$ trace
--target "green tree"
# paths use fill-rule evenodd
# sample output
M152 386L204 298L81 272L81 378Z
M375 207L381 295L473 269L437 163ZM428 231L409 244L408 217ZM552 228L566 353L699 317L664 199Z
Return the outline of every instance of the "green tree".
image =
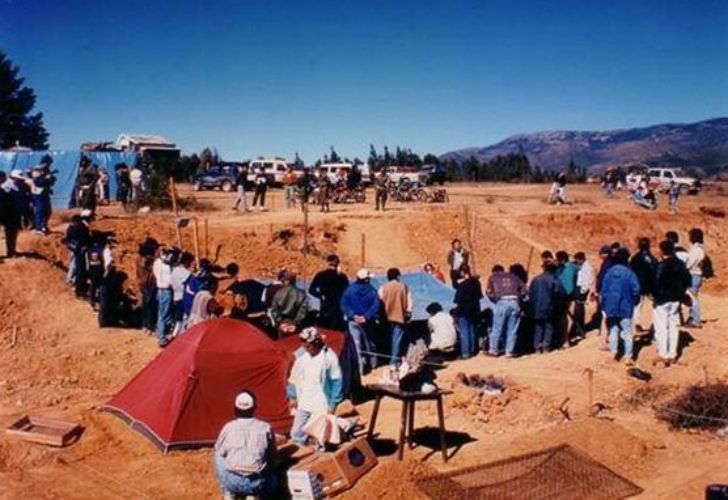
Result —
M422 159L422 163L426 165L434 164L438 164L440 163L439 158L435 155L430 153L426 153Z
M329 161L327 162L334 163L341 163L341 157L338 155L333 146L330 146L330 150Z
M19 76L19 68L10 61L4 53L0 51L0 149L7 149L17 144L37 150L43 150L48 148L48 134L43 123L43 114L39 112L31 115L36 103L36 96L33 89L24 85L24 78Z

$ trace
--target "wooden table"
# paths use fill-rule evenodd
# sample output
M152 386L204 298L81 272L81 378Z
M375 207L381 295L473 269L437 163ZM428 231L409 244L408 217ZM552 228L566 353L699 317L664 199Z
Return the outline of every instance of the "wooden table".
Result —
M375 395L375 401L367 436L371 439L374 433L377 418L382 398L386 396L402 401L402 408L400 422L398 449L398 459L402 461L404 452L405 442L409 443L409 447L413 448L413 437L415 414L415 402L420 401L437 401L438 422L441 452L444 462L448 461L444 418L443 401L443 395L452 394L452 391L438 389L431 393L401 391L397 386L381 384L373 384L367 386Z

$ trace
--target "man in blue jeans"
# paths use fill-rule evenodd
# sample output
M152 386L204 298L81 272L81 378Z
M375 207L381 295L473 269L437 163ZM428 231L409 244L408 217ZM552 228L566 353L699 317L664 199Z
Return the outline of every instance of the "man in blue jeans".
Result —
M555 328L557 304L566 295L563 287L555 275L557 266L553 260L545 259L542 265L544 272L532 280L528 291L534 325L534 337L533 344L535 353L543 353L551 351L552 341Z
M703 273L702 268L706 255L704 247L704 235L702 230L698 228L692 228L689 233L689 238L691 246L687 253L685 264L691 276L690 296L692 300L689 317L685 326L693 328L702 328L702 321L699 299L699 293L703 278Z
M376 290L370 283L370 272L366 269L360 269L356 275L356 280L345 289L340 300L341 309L348 324L348 331L352 338L356 350L359 372L360 376L364 375L367 369L377 368L377 359L375 355L369 354L365 355L364 352L373 353L372 337L380 309L380 302Z
M410 321L413 308L413 304L411 292L405 284L400 282L401 272L396 268L390 268L387 272L388 282L379 288L378 295L381 301L388 328L388 331L391 336L390 361L390 365L396 365L399 361L402 354L405 331L405 325Z
M168 345L167 332L172 323L172 308L173 294L171 286L172 262L174 256L173 251L162 251L154 262L152 269L157 289L157 326L156 330L159 340L159 346L163 348Z
M640 286L638 277L628 265L630 255L626 248L620 248L614 256L614 263L604 275L601 288L600 297L602 308L606 316L609 339L609 350L617 357L620 336L623 342L624 362L629 366L634 365L633 352L632 320L635 306L640 300Z
M460 343L460 359L467 359L475 355L477 348L477 342L476 325L481 312L480 305L480 301L483 297L482 288L479 279L471 274L470 267L465 265L460 268L461 280L456 290L454 301L456 305L456 312L458 332Z
M225 499L230 499L240 496L252 496L270 498L275 497L278 489L278 480L272 469L276 460L276 448L274 434L270 425L264 421L254 418L256 403L253 394L244 390L235 398L235 419L229 422L223 427L215 444L214 457L214 470Z
M495 265L486 287L486 294L491 301L495 303L495 310L493 320L493 327L490 335L488 355L496 357L500 355L505 339L505 357L513 357L517 339L517 334L520 321L520 301L524 294L525 284L516 276L510 272L506 272L501 265Z

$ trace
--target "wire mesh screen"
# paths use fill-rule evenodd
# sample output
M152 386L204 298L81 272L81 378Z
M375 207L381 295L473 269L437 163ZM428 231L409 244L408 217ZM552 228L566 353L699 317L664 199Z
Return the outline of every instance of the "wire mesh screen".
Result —
M642 489L600 463L566 445L515 457L488 464L476 466L431 477L418 481L418 486L425 494L434 499L447 498L492 499L522 499L527 498L550 499L619 499L641 494Z

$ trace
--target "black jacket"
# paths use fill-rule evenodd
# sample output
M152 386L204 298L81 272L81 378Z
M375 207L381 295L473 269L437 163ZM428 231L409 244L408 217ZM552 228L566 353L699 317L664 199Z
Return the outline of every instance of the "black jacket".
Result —
M641 295L651 295L653 291L655 275L657 264L656 258L648 251L640 251L633 256L629 263L630 268L634 271L637 276L640 286Z
M309 287L309 292L312 296L321 300L322 309L333 309L338 310L342 295L349 285L349 281L346 275L330 268L317 273L313 279Z
M70 250L75 252L84 248L88 247L91 241L91 236L89 228L85 223L72 223L68 227L66 232L65 243Z
M480 282L477 278L471 277L459 283L456 291L454 301L457 306L457 314L466 318L475 319L480 315L480 301L483 297L482 287Z
M675 256L671 256L657 264L653 292L654 301L657 306L669 302L679 302L683 300L687 291L691 284L691 276L684 263Z

